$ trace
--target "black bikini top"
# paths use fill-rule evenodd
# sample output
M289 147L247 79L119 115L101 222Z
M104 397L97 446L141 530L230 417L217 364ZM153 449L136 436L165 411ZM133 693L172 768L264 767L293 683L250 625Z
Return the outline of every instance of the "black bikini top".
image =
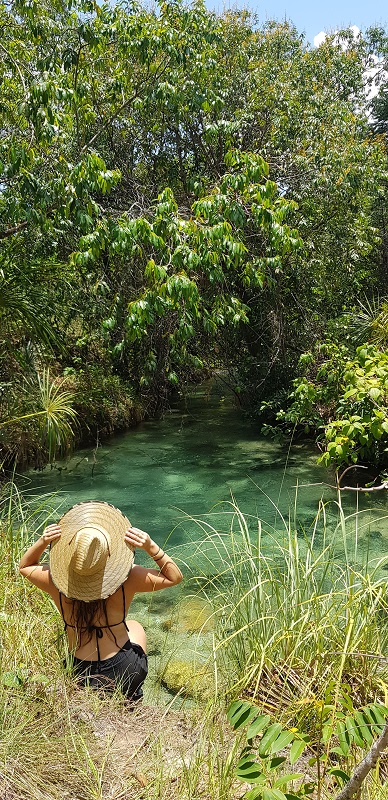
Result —
M103 636L104 629L109 629L124 624L127 631L129 631L126 621L125 604L125 597L124 584L121 585L123 601L123 618L120 622L104 625L90 625L85 628L80 629L88 632L92 634L96 632L96 642L98 658L101 662L99 645L99 641ZM62 593L59 593L60 604L61 612L64 623L64 631L66 632L69 627L77 630L76 626L69 623L65 619L62 601ZM116 646L118 646L114 632L111 630Z

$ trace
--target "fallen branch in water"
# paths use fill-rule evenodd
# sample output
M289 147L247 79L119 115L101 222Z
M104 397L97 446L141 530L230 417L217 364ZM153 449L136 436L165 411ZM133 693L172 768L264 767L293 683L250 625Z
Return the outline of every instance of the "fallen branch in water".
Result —
M382 482L379 486L363 487L341 486L340 483L344 476L349 470L357 468L360 469L368 469L368 467L361 465L354 464L356 465L351 465L344 470L340 476L337 475L337 486L329 485L329 487L341 491L346 491L364 492L366 493L384 490L384 489L388 489L388 480Z
M367 488L363 487L355 487L347 486L339 487L341 486L334 487L336 486L331 486L331 488L339 489L340 491L349 490L347 491L363 492L367 493L371 492L380 491L388 488L388 481L384 481L381 485L374 487Z

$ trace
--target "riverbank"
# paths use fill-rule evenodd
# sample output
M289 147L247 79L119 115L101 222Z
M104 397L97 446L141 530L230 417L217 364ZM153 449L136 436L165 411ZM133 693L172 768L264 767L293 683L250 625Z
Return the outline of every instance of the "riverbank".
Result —
M69 455L79 447L91 445L97 450L101 442L117 434L135 427L147 416L146 406L136 397L132 387L117 376L105 373L96 366L90 366L86 369L65 371L65 375L47 374L47 387L23 387L25 394L21 394L11 415L0 406L2 421L0 428L0 475L13 470L42 469L48 464ZM52 432L57 440L51 448L49 439Z
M39 507L23 500L12 486L0 503L0 566L1 642L0 711L2 742L0 749L0 786L4 800L213 800L238 800L256 781L239 779L236 772L246 740L245 728L234 731L225 711L237 697L250 703L279 736L281 751L274 749L273 768L263 774L263 789L292 782L283 796L267 794L271 800L305 796L303 786L310 785L309 797L333 800L340 786L340 774L350 774L380 730L378 719L361 726L356 717L371 708L388 715L386 688L388 684L388 618L386 570L388 559L384 538L380 538L380 557L372 557L362 540L371 541L373 531L361 512L346 517L340 505L336 527L328 527L328 516L321 504L310 529L295 529L293 519L285 520L282 536L258 516L246 515L235 505L233 518L228 517L228 528L210 528L208 516L184 567L183 594L163 605L168 592L147 599L140 594L131 607L131 615L146 623L151 667L145 686L144 705L132 709L121 695L103 696L89 689L77 689L62 669L64 638L62 620L48 597L20 577L16 565L48 503L42 496ZM378 771L366 785L361 800L385 800L386 786ZM297 736L301 747L297 763L292 760L290 741ZM346 721L349 739L341 751L341 725ZM258 758L263 734L259 725L254 747Z

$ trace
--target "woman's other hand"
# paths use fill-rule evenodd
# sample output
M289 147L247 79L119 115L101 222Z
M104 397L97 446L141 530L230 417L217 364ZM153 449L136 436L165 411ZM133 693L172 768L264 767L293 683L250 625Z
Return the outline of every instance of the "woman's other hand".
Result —
M44 542L45 546L49 545L52 542L60 538L61 534L61 527L57 524L50 524L45 528L41 537L42 542Z
M154 549L158 549L157 546L151 539L148 533L145 532L140 529L131 526L124 535L124 538L127 544L134 548L142 549L150 555L152 555L152 546L154 546Z

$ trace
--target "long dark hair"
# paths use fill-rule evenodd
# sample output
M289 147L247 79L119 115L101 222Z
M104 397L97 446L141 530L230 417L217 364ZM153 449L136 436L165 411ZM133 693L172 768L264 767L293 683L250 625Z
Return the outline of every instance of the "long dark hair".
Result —
M96 622L110 630L107 616L106 599L99 599L92 601L86 601L73 599L71 613L71 625L76 629L78 637L82 636L83 645L91 641L96 626ZM83 639L86 634L86 640Z

